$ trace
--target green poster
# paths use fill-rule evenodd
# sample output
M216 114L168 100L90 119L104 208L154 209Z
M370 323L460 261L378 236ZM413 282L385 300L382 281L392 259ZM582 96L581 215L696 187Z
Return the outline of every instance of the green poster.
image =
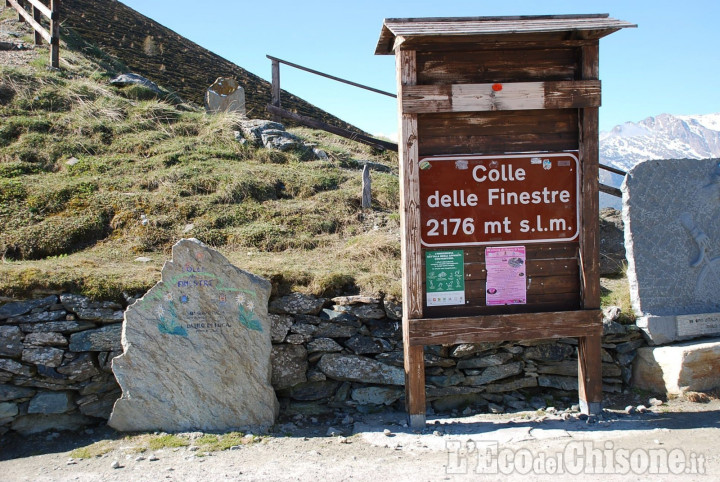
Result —
M448 251L426 251L426 286L427 306L460 305L465 305L464 260L464 250L450 250Z

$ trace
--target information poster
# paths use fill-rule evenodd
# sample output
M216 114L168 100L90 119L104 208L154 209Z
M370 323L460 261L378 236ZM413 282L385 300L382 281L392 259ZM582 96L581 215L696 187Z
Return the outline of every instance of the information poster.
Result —
M450 250L448 251L426 251L426 286L427 306L465 305L464 258L464 250Z
M486 292L486 306L522 304L527 304L526 275L526 251L524 246L513 246L509 247L485 247L485 256L487 273Z

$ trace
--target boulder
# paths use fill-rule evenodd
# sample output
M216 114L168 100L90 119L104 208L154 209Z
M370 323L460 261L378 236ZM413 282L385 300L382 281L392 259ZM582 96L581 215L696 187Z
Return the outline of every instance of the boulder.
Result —
M151 90L158 95L164 95L164 93L157 84L138 74L134 73L126 73L117 76L110 80L110 84L119 87L123 87L133 85L140 85Z
M34 395L36 391L32 389L10 385L0 385L0 402L7 401L22 399L28 398Z
M58 299L56 295L51 295L44 298L32 300L13 302L7 303L1 306L0 307L0 320L4 320L8 318L20 316L30 312L32 310L38 308L47 308L57 303Z
M336 342L330 338L317 338L310 342L307 346L308 353L323 352L339 352L343 350L343 347Z
M69 392L40 392L32 398L27 409L29 414L57 414L66 413L73 410L75 406L73 399L73 395Z
M469 376L465 378L464 385L483 385L505 378L522 373L523 369L523 362L513 362L502 365L490 366L484 370L481 375L475 376Z
M285 344L273 346L271 354L272 366L272 385L276 390L280 390L292 387L300 383L307 381L306 374L308 365L306 348L301 345L292 345Z
M64 352L62 349L51 347L32 347L30 348L25 348L22 353L22 361L28 363L36 365L43 365L47 367L57 367L62 363Z
M637 350L637 356L633 365L632 385L637 388L648 390L657 393L665 393L679 396L687 391L708 391L720 387L720 338L701 340L657 347L642 347Z
M172 247L172 260L165 263L161 275L161 281L126 311L122 337L123 354L113 360L113 371L123 391L122 397L116 402L108 424L120 431L151 430L177 431L198 430L224 430L266 427L273 424L278 412L278 403L271 385L271 323L266 309L271 287L269 281L235 267L221 254L195 239L182 239Z
M88 330L73 334L70 337L69 349L73 352L104 351L120 350L122 347L121 341L122 329L122 325L118 324L113 324L92 330Z
M294 293L274 300L270 304L269 309L271 313L282 314L308 314L315 315L319 314L326 300L323 298L316 298L313 296L300 293Z
M390 405L392 404L404 396L404 391L402 388L388 387L361 387L353 390L351 394L351 399L362 405Z
M404 385L404 379L405 375L403 369L385 364L369 358L356 355L348 355L331 353L323 355L318 364L318 368L329 378L336 380L374 384L395 385Z
M49 415L35 414L17 417L12 423L11 428L23 435L29 435L50 430L61 431L66 430L75 431L85 427L93 421L80 413L66 413L64 414L53 414Z
M0 326L0 356L16 358L21 356L24 346L22 341L23 339L23 333L17 326Z

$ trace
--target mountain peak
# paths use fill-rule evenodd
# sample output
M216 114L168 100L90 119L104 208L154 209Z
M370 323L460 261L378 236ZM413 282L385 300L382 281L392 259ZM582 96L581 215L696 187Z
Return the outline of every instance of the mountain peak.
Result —
M687 158L696 159L720 157L720 113L699 115L682 115L662 114L644 119L638 122L626 122L600 134L600 161L617 167L621 169L628 170L641 161L652 159L668 159Z

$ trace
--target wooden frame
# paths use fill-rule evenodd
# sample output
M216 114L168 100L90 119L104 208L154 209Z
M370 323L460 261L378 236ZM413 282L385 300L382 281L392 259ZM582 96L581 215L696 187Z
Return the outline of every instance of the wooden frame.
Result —
M605 15L499 18L455 19L391 19L385 23L376 53L394 53L396 58L399 128L401 247L403 278L403 336L406 383L406 407L412 428L422 428L425 423L425 383L423 346L433 344L451 344L534 339L578 338L578 391L582 412L594 415L601 410L602 392L601 351L602 317L600 305L598 225L598 108L602 97L598 73L598 39L630 24L610 19ZM580 163L580 237L572 243L546 244L534 250L556 252L556 257L528 259L527 276L547 276L548 286L560 287L552 296L536 291L534 304L492 307L473 304L455 307L427 306L424 295L424 250L437 249L420 245L420 157L433 155L478 154L508 155L519 146L538 151L577 150ZM474 247L462 245L452 249L462 249L467 277L484 273L484 257ZM570 31L580 28L577 39L568 39L565 30ZM547 305L561 310L541 309ZM473 32L461 31L471 25ZM491 35L481 35L484 28ZM577 267L567 265L572 259ZM519 28L510 25L517 20Z
M39 0L23 0L31 5L31 11L29 14L18 0L6 0L6 5L15 9L18 13L18 21L25 21L34 28L34 41L35 45L40 45L43 38L50 46L50 63L53 68L59 68L59 42L60 38L59 31L59 14L60 0L50 0L49 7L45 5ZM50 21L49 31L44 28L41 24L41 15L45 16Z

